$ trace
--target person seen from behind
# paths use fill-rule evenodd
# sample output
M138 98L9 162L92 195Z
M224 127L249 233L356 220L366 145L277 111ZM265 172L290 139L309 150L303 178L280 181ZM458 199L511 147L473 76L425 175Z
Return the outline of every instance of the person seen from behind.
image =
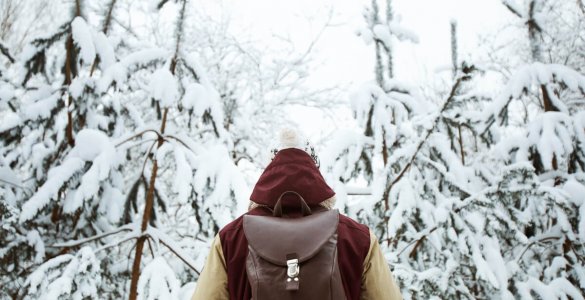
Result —
M335 193L326 183L318 168L316 156L308 153L301 147L299 134L295 130L286 129L281 132L281 146L258 180L251 194L249 211L221 229L212 242L211 249L191 300L298 299L401 300L402 296L379 246L377 238L367 226L359 223L333 209L335 202Z

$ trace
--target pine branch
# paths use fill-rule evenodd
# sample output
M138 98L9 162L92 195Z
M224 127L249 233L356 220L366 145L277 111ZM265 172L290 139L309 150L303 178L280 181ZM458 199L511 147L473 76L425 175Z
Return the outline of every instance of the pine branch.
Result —
M389 184L387 184L383 194L383 198L382 199L386 205L386 212L389 208L388 203L389 199L389 195L392 187L398 182L399 182L409 169L416 159L418 153L426 142L432 133L435 131L444 112L455 98L456 95L462 82L469 80L471 77L471 73L476 69L472 66L465 70L464 69L463 75L457 80L452 88L450 93L434 121L432 127L428 129L423 139L420 140L415 150L406 166L401 170L396 178ZM387 228L389 220L389 216L384 216L384 222ZM389 170L388 175L388 181L390 181L390 176L391 172ZM388 244L390 240L388 237Z
M443 223L439 223L426 231L420 234L419 238L416 238L406 245L402 250L398 252L397 256L399 256L411 246L411 245L416 244L414 248L411 251L409 255L410 258L414 258L417 250L428 237L428 236L434 232L443 225ZM470 195L464 199L460 202L458 204L452 211L453 214L457 214L471 204L472 204L472 201L487 193L492 189L489 187L473 195ZM392 238L388 238L384 240L389 244L393 239L396 239L396 237Z
M461 157L461 161L462 165L465 165L465 153L463 143L462 133L461 129L461 125L460 124L457 126L458 130L458 136L460 151Z
M388 59L387 63L388 65L388 78L392 79L394 77L393 66L393 54L392 50L390 46L383 43ZM386 23L389 24L393 19L393 14L391 0L386 0L386 5L387 3L386 10Z
M582 1L584 0L576 0L577 2L577 4L583 14L585 14L585 2Z
M148 227L148 234L150 234L152 238L157 240L165 246L188 266L199 275L200 273L195 266L196 264L181 248L180 246L176 245L172 239L164 233L157 229L153 227Z
M70 31L71 24L72 20L66 22L60 26L57 32L51 36L46 38L38 38L32 41L31 44L37 47L41 48L45 48L45 49L51 46L55 43L59 41L69 33Z
M515 15L519 17L519 18L523 18L523 16L520 12L516 10L516 8L512 6L509 2L511 0L503 0L502 3L511 12Z
M453 71L452 69L453 78L456 78L457 74L458 65L457 36L457 22L453 20L452 22L451 20L451 55L452 65Z
M164 137L157 131L153 129L147 129L133 135L130 137L116 144L115 147L118 147L136 138L140 137L146 133L149 132L153 133L157 135L157 139L164 139Z
M170 0L161 0L157 6L157 10L158 8L159 10Z
M383 70L383 66L381 54L382 50L383 43L378 39L374 39L375 49L375 69L376 81L379 86L383 87L384 85ZM369 21L371 29L380 22L378 17L379 9L376 0L371 0L372 11L371 18Z
M35 193L30 189L18 184L5 180L1 178L0 177L0 182L9 185L19 188L25 191L30 192L31 195ZM28 196L28 193L27 194Z
M392 186L402 179L402 178L416 159L417 154L422 148L430 136L436 129L438 125L443 113L454 99L461 83L466 80L470 79L470 75L465 74L465 75L459 78L453 86L449 96L443 105L433 123L433 126L429 129L427 131L424 137L418 144L411 158L405 167L400 171L398 175L387 187L385 194L386 195L388 194Z
M547 236L549 237L545 237L538 239L532 239L532 240L525 248L521 253L517 259L516 262L518 263L522 257L530 247L538 243L551 240L558 240L562 238L561 236Z
M0 45L0 52L6 57L7 57L10 62L13 63L15 62L14 58L10 55L9 51L1 42Z
M68 248L72 247L79 246L88 242L94 241L120 232L127 231L131 231L135 230L136 224L129 224L122 226L112 231L100 234L90 237L78 240L70 241L61 243L57 243L49 246L49 247L56 248Z
M173 58L171 63L170 70L173 75L175 75L176 65L178 60L180 48L184 33L184 24L187 0L183 0L182 6L180 11L179 18L177 21L176 34L176 39L175 50Z
M464 188L460 186L458 182L451 180L447 175L446 170L444 170L440 164L434 161L428 157L424 155L422 155L423 157L421 158L422 162L427 164L430 167L434 169L442 175L446 182L450 183L449 184L460 192L463 198L470 197L468 196L472 194Z
M77 54L74 48L72 35L70 35L67 40L66 44L66 48L65 71L65 76L64 85L69 86L72 82L73 77L77 76L76 67L76 60ZM70 108L73 103L73 98L70 93L68 93L67 112L66 139L67 138L68 143L72 148L75 144L73 133L73 125L72 112Z
M152 169L146 197L146 201L142 220L141 229L143 233L147 230L147 226L150 221L153 210L155 190L155 185L158 169L158 162L155 156L153 161L153 165ZM144 248L145 236L138 238L132 270L129 300L136 300L138 295L137 292L143 248ZM183 23L185 15L187 0L183 0L183 4L181 10L179 19L177 23L178 28L176 32L177 40L174 55L170 65L170 70L171 74L175 75L176 68L179 52L181 39L183 34ZM160 148L166 140L162 136L165 131L169 108L165 106L161 123L160 134L157 143L157 149L161 149Z
M111 23L114 7L116 3L116 0L111 0L107 13L107 14L104 20L104 24L102 30L105 34L107 34Z
M133 231L125 235L120 239L111 243L107 244L96 249L95 252L97 252L105 250L113 247L118 246L128 241L139 238L141 234L137 234L137 231L133 230Z
M108 32L112 17L113 11L116 1L117 0L112 0L108 8L107 13L104 19L104 23L102 31L103 31L105 35ZM96 56L90 70L90 77L92 76L98 63L99 63L99 58Z
M145 186L145 179L143 175L142 171L137 179L133 184L126 198L126 201L124 209L124 215L122 221L122 222L129 223L132 221L131 218L131 208L134 208L134 211L136 211L137 205L136 206L138 196L138 192L141 185L144 184Z

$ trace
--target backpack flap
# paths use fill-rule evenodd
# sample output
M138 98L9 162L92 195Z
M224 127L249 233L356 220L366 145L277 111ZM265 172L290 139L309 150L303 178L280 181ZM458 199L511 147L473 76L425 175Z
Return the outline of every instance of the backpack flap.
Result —
M339 220L339 212L335 209L299 218L284 218L263 216L245 215L243 228L250 248L263 259L273 264L287 269L287 290L298 290L298 277L301 272L301 264L316 255L319 251L336 232Z
M300 218L283 218L263 216L244 215L244 232L249 245L264 259L274 264L282 266L287 266L287 255L296 253L298 257L298 262L302 263L314 256L333 234L336 233L339 220L339 214L337 209L335 209Z

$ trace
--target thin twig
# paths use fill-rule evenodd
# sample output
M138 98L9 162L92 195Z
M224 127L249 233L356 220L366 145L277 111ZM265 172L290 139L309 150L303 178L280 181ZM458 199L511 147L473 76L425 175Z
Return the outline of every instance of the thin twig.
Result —
M388 185L384 194L387 195L389 192L392 186L396 184L403 177L406 172L414 162L416 158L418 153L431 135L437 127L444 111L445 111L450 103L454 98L457 91L462 81L466 80L470 77L467 75L458 79L452 89L449 96L442 107L434 121L433 125L427 132L425 136L419 143L411 158L405 167L401 171L397 177Z
M181 255L174 250L176 249L174 249L163 241L164 240L158 240L172 252L188 266L198 275L200 275L200 271L199 271L189 262Z
M58 243L51 245L48 247L57 248L72 247L81 245L85 243L100 239L105 237L111 235L124 231L131 231L135 228L135 224L129 224L118 228L112 231L104 233L90 237L78 240L71 241L62 243Z
M30 189L12 182L2 179L0 179L0 182L3 182L9 185L11 185L17 187L26 191L29 191L31 194L35 192L32 191L32 189Z
M115 145L115 147L117 147L133 139L141 136L147 132L152 132L156 134L158 138L162 138L161 134L157 131L153 129L146 129L122 141Z

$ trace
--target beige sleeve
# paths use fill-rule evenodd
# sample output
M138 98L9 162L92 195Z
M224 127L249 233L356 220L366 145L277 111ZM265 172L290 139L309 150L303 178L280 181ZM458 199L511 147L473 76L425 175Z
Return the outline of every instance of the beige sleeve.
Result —
M192 297L192 300L228 300L229 296L227 286L227 273L225 260L224 258L219 235L216 236L211 246L210 252L207 258L206 263L199 277L195 291Z
M364 269L362 277L361 292L361 300L376 300L380 299L391 300L402 300L400 290L395 281L383 254L379 246L377 238L374 233L370 230L370 248L368 253L364 262Z

